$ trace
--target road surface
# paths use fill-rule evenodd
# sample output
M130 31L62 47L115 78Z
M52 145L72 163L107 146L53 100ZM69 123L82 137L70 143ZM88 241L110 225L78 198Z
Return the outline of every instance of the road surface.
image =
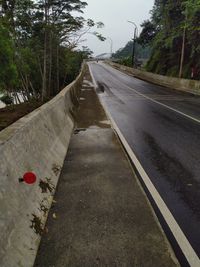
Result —
M104 63L89 63L91 72L97 86L97 91L103 104L112 117L114 121L149 177L185 236L197 257L196 262L192 266L199 266L198 258L200 255L200 137L200 97L194 96L148 83L125 74L105 64ZM190 261L190 266L194 256L192 255ZM183 241L178 240L179 245Z

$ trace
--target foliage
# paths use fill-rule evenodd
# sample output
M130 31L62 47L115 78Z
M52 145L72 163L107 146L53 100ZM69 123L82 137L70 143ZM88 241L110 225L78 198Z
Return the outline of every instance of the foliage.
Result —
M0 89L10 93L19 92L29 99L33 97L45 99L51 97L60 91L61 88L74 79L79 71L83 59L89 57L92 53L85 47L83 51L77 50L77 45L82 41L84 36L91 31L94 26L99 29L104 26L102 22L95 23L92 19L85 20L81 15L87 3L81 0L8 0L0 0ZM104 37L97 32L91 32L98 38L103 41Z
M13 104L13 97L12 97L8 95L5 95L0 98L0 99L4 104L9 105Z
M0 24L0 67L1 65L0 69L0 89L3 90L11 91L13 87L17 84L17 72L16 67L14 63L14 56L13 43L10 36L7 28Z
M127 56L129 57L118 58L116 62L120 64L125 66L132 67L132 57L131 56Z
M190 78L192 68L200 70L200 61L198 60L200 56L200 46L199 42L200 38L200 0L186 0L182 1L178 0L155 0L154 6L151 12L151 19L145 22L141 25L143 28L138 42L143 45L150 45L152 49L152 53L147 65L147 70L161 74L174 76L178 76L180 67L181 57L183 55L183 77ZM200 71L195 71L197 74L195 78L199 78ZM182 50L184 44L185 46L184 50ZM184 32L185 34L185 40L184 37Z
M139 38L138 39L138 43L142 45L144 47L151 45L152 40L155 38L157 31L156 27L155 26L151 21L147 20L145 21L141 24L141 26L143 29L141 33Z
M132 55L133 43L134 42L130 41L125 45L125 47L120 49L114 54L113 55L114 58L123 58L130 57ZM145 59L149 58L150 52L150 48L146 46L147 47L142 47L141 45L137 43L136 46L136 56L138 59L143 58L141 59Z
M132 55L133 45L133 41L129 41L125 46L125 47L120 49L115 53L113 54L113 58L119 59L118 62L123 65L128 66L132 66ZM135 55L136 57L136 61L142 60L143 61L148 59L150 55L150 50L149 46L146 46L144 47L138 43L138 41L137 39Z

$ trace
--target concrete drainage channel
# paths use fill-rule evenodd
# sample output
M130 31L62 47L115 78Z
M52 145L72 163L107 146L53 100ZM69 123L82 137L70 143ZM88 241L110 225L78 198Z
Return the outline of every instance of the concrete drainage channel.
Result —
M60 173L74 126L73 114L78 102L78 96L85 69L84 65L80 74L77 79L64 89L54 98L49 102L16 122L7 128L0 132L0 231L0 241L1 245L0 252L0 266L5 267L14 267L21 266L26 267L33 266L37 251L44 228L50 206L51 206ZM19 179L25 172L35 172L38 181L33 185L28 185L24 183L19 183Z

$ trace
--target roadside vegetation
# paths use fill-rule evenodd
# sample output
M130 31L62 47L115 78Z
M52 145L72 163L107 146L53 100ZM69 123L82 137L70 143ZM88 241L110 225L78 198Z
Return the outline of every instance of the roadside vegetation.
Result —
M113 54L113 58L120 64L131 67L132 65L132 55L133 45L133 41L129 41L125 46L125 47L120 49ZM137 43L135 49L135 53L137 62L142 65L143 64L148 60L150 56L151 50L149 46L143 46Z
M81 39L92 27L97 26L98 28L103 27L103 22L96 23L90 19L86 20L80 15L87 4L80 0L15 0L0 0L0 90L11 96L20 102L16 93L21 93L24 100L29 100L32 98L45 100L53 96L57 93L67 84L71 82L78 73L83 59L91 55L91 51L86 47L81 50L77 50L76 48ZM98 38L103 39L100 34L93 32Z
M0 0L0 99L7 105L12 105L11 111L7 107L8 113L6 116L6 108L0 110L1 113L4 113L4 117L9 116L17 109L16 113L24 115L26 107L28 113L31 105L34 108L50 99L74 79L78 75L83 60L91 56L92 52L86 47L79 49L77 47L87 33L93 34L102 41L105 39L97 32L91 30L99 28L104 26L102 22L95 23L92 19L85 19L81 16L87 3L79 0ZM22 105L22 113L19 109L20 103L29 103L29 105Z
M142 30L140 35L136 40L136 52L135 50L136 65L138 60L142 59L142 62L146 70L163 75L200 80L200 0L186 0L182 1L178 0L155 0L150 19L145 21L141 24ZM118 59L118 63L128 66L132 66L132 52L133 42L131 41L126 44L126 46L115 53L114 58Z
M152 50L151 56L146 66L146 70L164 75L188 78L200 79L200 0L186 0L182 1L178 0L155 0L154 6L151 12L151 19L143 22L142 27L143 28L138 42L144 46L150 46Z

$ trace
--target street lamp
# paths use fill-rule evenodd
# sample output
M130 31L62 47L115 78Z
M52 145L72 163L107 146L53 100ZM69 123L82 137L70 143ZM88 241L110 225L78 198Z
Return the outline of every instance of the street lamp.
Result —
M138 35L138 28L136 24L132 21L128 21L128 23L130 23L134 25L134 36L133 43L132 58L132 65L134 68L135 64L135 53L136 43L136 39Z
M113 40L109 37L106 38L110 41L110 52L112 58L113 50Z

